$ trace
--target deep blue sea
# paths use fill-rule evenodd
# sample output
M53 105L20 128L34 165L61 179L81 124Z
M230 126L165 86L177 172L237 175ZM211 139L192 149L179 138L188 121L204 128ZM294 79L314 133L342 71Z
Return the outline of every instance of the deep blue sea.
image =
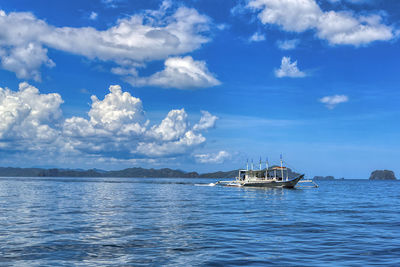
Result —
M204 186L216 180L204 179L96 178L0 178L0 266L240 266L276 265L281 266L364 266L369 265L400 266L400 181L373 181L363 180L319 181L320 188L298 189L259 189L216 186Z

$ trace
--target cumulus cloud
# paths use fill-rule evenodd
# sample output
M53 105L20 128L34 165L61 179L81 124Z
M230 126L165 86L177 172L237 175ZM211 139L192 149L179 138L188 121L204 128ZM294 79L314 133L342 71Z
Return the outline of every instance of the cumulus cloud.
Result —
M172 12L168 10L171 5L164 1L159 10L148 10L118 20L115 25L105 30L98 30L92 27L75 28L71 27L55 27L42 20L35 17L32 13L14 12L7 14L0 10L0 54L3 68L15 72L19 78L33 78L39 81L40 75L39 69L43 65L54 66L53 62L47 57L47 48L55 49L82 56L91 59L97 59L103 61L112 61L121 67L131 69L153 60L164 60L170 57L194 51L211 40L208 36L212 23L210 18L201 14L195 9L181 6ZM216 80L208 80L209 73L205 72L192 79L185 79L186 84L192 80L198 83L193 86L198 88L198 84L205 85L204 78L208 83L215 84ZM192 64L205 71L201 62L192 62ZM90 17L95 18L94 12ZM188 72L189 76L194 73Z
M63 125L62 133L67 142L76 150L84 153L101 155L109 153L115 154L115 157L126 157L133 154L131 150L136 146L138 142L144 135L147 129L149 123L146 119L141 100L134 97L128 92L122 92L121 86L115 85L109 88L110 92L103 100L99 100L95 95L91 97L92 101L91 108L88 113L89 119L81 117L73 117L66 119Z
M40 149L44 146L57 143L60 136L60 125L59 123L62 118L62 114L60 106L63 102L60 95L55 93L51 94L40 94L38 89L26 83L20 83L18 92L13 91L7 88L0 88L0 146L4 149L13 150L11 151Z
M306 75L306 73L302 71L299 70L297 65L297 61L291 62L291 58L289 57L283 57L282 59L280 68L275 70L275 76L279 78L288 77L294 78L298 78L305 77Z
M220 151L217 153L198 154L194 155L194 156L197 162L202 163L222 163L226 160L231 158L231 154L226 151Z
M117 85L110 86L109 92L103 99L99 99L95 96L91 97L92 103L87 117L75 117L63 118L60 105L64 102L59 94L41 94L38 89L26 83L21 83L18 91L0 88L0 147L5 151L30 151L44 154L51 151L62 156L80 155L101 158L127 159L138 158L165 158L192 153L197 147L207 141L202 132L215 126L216 117L205 110L199 122L191 126L188 120L188 116L184 109L171 110L159 124L151 125L146 116L141 100L124 91Z
M174 57L168 58L165 62L165 69L148 77L131 76L126 79L134 86L158 86L166 88L172 88L185 89L209 87L215 86L221 84L208 69L204 61L195 61L190 55L185 57Z
M348 96L344 95L335 95L331 96L326 96L318 100L322 103L325 104L327 108L331 109L335 108L337 104L348 102L349 100Z
M136 152L140 155L144 155L150 157L160 157L181 155L187 153L206 141L206 138L200 134L196 134L191 130L184 132L184 134L175 140L167 142L154 141L152 142L141 142L138 144Z
M188 122L188 116L184 109L170 111L160 124L149 126L149 122L146 118L143 109L141 100L132 96L127 92L122 92L121 86L110 86L110 93L106 95L104 99L100 100L96 97L92 95L92 105L88 114L90 118L74 117L66 120L64 124L64 135L68 137L74 148L87 153L102 154L111 152L122 157L136 156L143 157L162 157L183 154L193 150L199 144L204 143L206 139L200 132L194 133Z
M264 34L257 32L255 32L249 39L250 42L257 42L264 41L266 38Z
M200 133L214 127L218 118L207 111L202 111L202 116L198 122L192 128L188 122L188 117L184 109L179 110L173 110L168 113L166 117L161 123L150 128L146 134L154 139L149 142L140 142L137 148L138 153L154 157L160 157L166 155L171 155L180 154L191 151L199 145L205 142L206 138Z
M126 128L137 128L129 125L141 125L145 122L145 118L141 100L132 96L127 92L122 92L120 85L114 85L109 88L110 93L103 100L99 100L96 96L92 96L92 107L88 114L91 122L94 126L99 125L103 128L113 131L117 130L121 132L126 132Z
M188 128L188 124L187 115L184 109L179 110L171 110L159 125L153 126L149 134L149 135L153 136L157 139L167 141L176 140L180 137L186 132Z
M327 40L331 45L342 45L344 44L357 46L367 44L376 41L385 41L393 39L395 35L395 31L393 27L384 24L382 15L375 14L364 16L357 15L353 12L349 11L323 11L315 0L249 0L247 8L257 12L259 20L264 24L272 24L277 25L286 31L293 32L303 32L309 30L314 30L317 37Z
M284 50L291 50L296 48L299 43L299 39L293 39L291 40L278 40L276 43L279 49Z

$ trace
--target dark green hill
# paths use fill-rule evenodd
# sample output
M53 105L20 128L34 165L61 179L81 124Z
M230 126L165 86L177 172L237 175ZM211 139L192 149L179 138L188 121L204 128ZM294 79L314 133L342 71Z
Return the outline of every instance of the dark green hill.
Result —
M37 168L20 168L4 167L0 167L0 176L3 177L35 177L39 176L39 175L43 169Z
M238 170L232 170L234 171L229 171L225 172L221 171L211 173L207 173L199 175L199 178L233 178L237 176L238 174Z
M238 170L226 171L222 171L200 174L196 172L187 172L180 170L175 170L167 168L159 169L147 169L138 167L125 169L116 171L107 171L95 169L88 170L66 169L58 169L54 168L50 169L32 168L24 168L0 167L0 177L117 177L156 178L213 178L217 179L226 178L235 178L238 174ZM289 177L293 177L299 175L289 169Z

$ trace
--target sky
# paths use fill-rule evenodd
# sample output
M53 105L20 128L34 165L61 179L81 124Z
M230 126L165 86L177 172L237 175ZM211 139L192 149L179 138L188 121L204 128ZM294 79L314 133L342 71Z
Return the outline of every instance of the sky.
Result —
M257 166L261 156L264 165L267 158L270 164L278 164L281 153L287 166L310 177L317 175L333 175L337 178L367 178L375 169L390 169L400 176L400 67L400 0L217 0L158 1L98 0L79 1L27 0L0 1L0 166L22 167L95 168L111 170L133 167L181 169L187 171L207 172L245 168L247 160Z

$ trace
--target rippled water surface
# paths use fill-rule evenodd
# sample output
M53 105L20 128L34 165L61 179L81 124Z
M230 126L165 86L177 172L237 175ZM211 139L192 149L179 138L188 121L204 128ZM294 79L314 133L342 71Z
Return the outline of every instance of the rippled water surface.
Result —
M206 179L90 178L0 178L0 265L25 266L60 266L83 265L88 266L111 265L131 266L165 265L175 266L280 265L320 266L355 265L361 266L377 264L400 266L400 181L383 181L353 180L320 182L320 189L258 189L215 186L200 186L214 181Z

